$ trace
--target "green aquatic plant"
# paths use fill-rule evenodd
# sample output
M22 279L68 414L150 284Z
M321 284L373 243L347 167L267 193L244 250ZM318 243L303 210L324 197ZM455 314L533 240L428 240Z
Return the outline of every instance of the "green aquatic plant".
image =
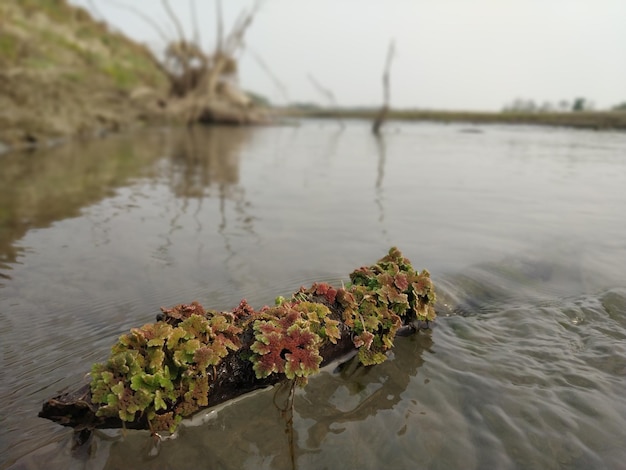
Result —
M285 378L303 387L310 376L318 372L326 354L340 341L352 341L361 363L365 365L379 364L387 359L386 352L393 347L395 335L401 327L420 321L427 323L435 318L434 307L435 293L428 271L417 272L395 247L374 265L357 269L350 276L351 284L337 289L326 283L315 283L309 289L302 287L288 299L278 297L273 307L264 307L256 311L244 300L230 312L207 311L199 303L183 304L162 311L157 317L157 322L132 329L115 343L107 362L92 366L91 399L98 407L95 415L102 418L119 418L123 423L145 421L152 431L174 430L182 419L207 406L221 374L238 370L246 377L246 367L258 382L270 379L269 384ZM219 369L228 356L230 366Z
M392 348L396 333L401 326L418 321L433 321L436 315L433 305L436 298L429 272L424 270L420 273L414 270L409 260L404 257L396 247L390 249L389 253L374 266L358 268L349 275L352 283L348 288L342 288L337 291L336 297L343 310L343 323L352 330L354 344L358 351L359 360L365 365L377 364L386 360L385 352Z
M231 350L236 351L241 347L239 335L242 331L235 323L235 316L231 313L206 312L198 303L163 310L165 317L155 323L131 329L130 333L121 336L112 349L110 358L103 364L95 364L92 368L92 401L101 405L96 413L100 417L118 417L124 422L131 422L144 417L153 431L173 430L182 418L207 405L209 377L214 378L216 374L215 367Z

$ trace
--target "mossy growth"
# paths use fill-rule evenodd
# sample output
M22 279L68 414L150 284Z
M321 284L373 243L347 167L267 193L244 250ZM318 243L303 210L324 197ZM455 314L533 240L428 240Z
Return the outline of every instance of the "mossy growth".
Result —
M336 303L341 307L343 324L351 331L353 343L357 349L360 362L365 365L377 364L386 360L385 352L392 348L395 336L399 328L404 325L413 325L416 321L428 322L434 320L436 315L433 305L436 299L434 288L428 271L417 272L397 248L392 247L386 256L370 267L361 267L350 274L351 286L335 289L325 284L314 284L310 290L301 290L300 295L322 295L331 303Z
M433 321L436 315L433 305L436 298L434 288L428 271L417 272L412 266L409 260L403 257L400 251L395 247L375 265L357 269L350 276L352 284L348 289L340 289L337 294L338 300L343 308L343 319L345 324L352 329L354 345L358 348L360 361L366 365L381 363L386 359L384 352L392 348L396 332L404 324L411 324L416 321Z
M301 385L306 384L308 376L318 372L323 357L319 354L320 346L326 341L336 344L341 335L339 328L339 321L330 318L331 313L328 307L320 303L296 300L290 301L278 300L279 306L262 310L253 324L255 341L250 348L254 354L250 357L257 378L264 378L273 373L284 373L287 378L294 380Z
M145 419L153 432L165 430L174 431L181 419L208 405L211 389L219 372L219 364L230 354L236 354L237 359L251 366L258 381L275 374L305 386L310 375L317 373L324 358L320 352L343 340L351 340L358 351L358 358L365 366L383 362L399 328L419 320L428 322L435 318L433 303L436 297L428 271L417 272L395 247L387 255L372 266L357 269L350 275L351 285L337 289L325 283L316 283L308 289L303 287L289 299L277 298L275 306L254 310L244 299L231 313L206 310L196 302L162 310L157 322L133 329L118 339L107 362L93 365L91 387L93 403L99 405L97 415L103 417L117 417L125 423Z
M163 320L134 329L122 336L112 349L111 355L105 364L95 364L92 368L92 401L101 405L97 412L98 417L119 417L122 421L130 422L145 416L152 431L174 430L182 418L208 405L209 380L215 377L215 367L231 350L236 351L241 347L239 335L243 330L235 323L235 314L205 311L199 303L178 306L172 309L163 309Z

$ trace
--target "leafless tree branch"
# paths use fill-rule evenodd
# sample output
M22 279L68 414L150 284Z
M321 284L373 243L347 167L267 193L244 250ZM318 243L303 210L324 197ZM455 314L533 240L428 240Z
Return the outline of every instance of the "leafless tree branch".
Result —
M330 89L325 87L310 73L307 76L309 80L317 90L319 92L326 98L331 106L338 107L337 102L334 93Z
M200 47L201 43L201 39L200 32L197 20L197 12L195 2L194 0L190 0L190 9L192 22L193 34L193 42Z
M243 38L246 31L252 23L263 2L261 0L257 0L249 13L242 13L236 22L231 32L226 39L225 48L224 52L230 55L233 55L237 49L241 47L243 43Z
M178 33L179 39L182 42L186 42L183 28L178 18L172 9L168 1L169 0L162 0L162 4L166 12L170 18L176 29Z
M287 89L285 85L279 80L266 63L259 54L252 49L249 46L245 48L247 51L268 76L270 78L277 89L281 94L286 103L289 103L291 101L288 95Z
M216 55L222 52L223 46L223 18L222 5L221 0L216 0L216 32L217 36L216 45Z

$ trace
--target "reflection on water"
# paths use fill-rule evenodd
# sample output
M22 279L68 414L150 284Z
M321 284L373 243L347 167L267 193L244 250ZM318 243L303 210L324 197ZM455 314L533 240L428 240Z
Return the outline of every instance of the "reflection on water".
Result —
M149 162L159 157L155 150L159 147L160 135L149 134L141 145L137 142L113 139L59 147L49 150L13 153L2 156L0 178L0 260L7 264L16 262L19 248L13 243L21 238L29 229L46 227L56 221L79 215L81 208L98 201L110 194L111 189L126 183L131 178L139 175Z
M225 193L238 184L240 160L242 149L247 143L250 133L250 129L230 128L211 128L205 129L191 129L187 132L181 132L174 137L167 180L176 196L188 199L193 198L200 199L212 195L211 191L218 191L221 197L233 196Z
M621 134L524 127L480 126L480 132L467 132L455 125L399 124L396 132L374 139L367 123L349 123L343 128L316 122L297 127L253 129L221 128L152 132L31 153L4 155L0 160L0 420L0 460L2 467L45 468L290 468L290 450L283 417L273 403L274 390L265 390L218 410L208 410L205 424L183 427L178 437L155 446L146 432L99 432L89 445L72 451L70 431L35 416L43 400L81 381L90 363L104 359L117 335L153 319L160 307L195 300L217 309L231 308L244 298L257 307L315 281L341 282L353 268L375 261L394 243L420 268L430 269L438 289L438 323L431 333L399 339L388 363L366 369L349 362L323 372L296 394L293 425L294 446L297 468L619 468L625 457L626 401L623 392L626 374L626 227L622 221L626 198L626 142Z
M201 132L192 130L161 133L146 133L134 139L122 137L71 144L50 149L11 153L2 157L0 177L0 260L5 263L4 268L16 262L19 248L14 245L30 229L47 227L56 221L80 215L81 209L113 194L113 190L139 178L164 178L175 196L184 199L183 210L187 210L190 200L196 199L200 205L204 197L218 194L223 207L225 199L235 200L240 213L244 214L246 203L243 191L237 184L239 180L239 161L243 145L249 140L252 130L236 128L211 128ZM227 224L223 213L221 225ZM170 225L177 225L174 219Z
M182 205L179 211L173 214L169 224L171 233L176 230L189 230L180 224L181 215L192 213L196 232L201 233L205 230L201 217L203 201L208 198L219 199L219 220L218 231L224 240L224 248L231 257L235 255L230 240L227 208L227 201L234 203L234 211L242 229L254 236L254 216L249 213L250 202L246 200L245 189L239 185L239 172L240 160L243 148L248 143L253 131L247 128L227 127L210 127L206 129L190 129L186 132L180 132L174 136L171 146L171 157L163 164L161 176L171 190L174 196L182 200ZM165 259L172 244L170 237L166 237L164 244L157 249Z
M379 134L374 137L376 141L378 153L378 159L376 183L375 182L376 192L375 202L378 207L380 212L378 220L382 228L382 235L386 238L387 233L385 229L385 217L383 187L383 183L386 158L386 150L385 137L381 134Z
M302 399L298 401L297 411L300 419L313 422L306 430L306 447L309 452L317 452L326 439L345 430L348 423L364 421L384 411L391 411L398 406L411 381L417 378L417 369L425 363L422 357L424 351L429 351L433 344L429 331L414 337L398 339L398 349L394 350L393 359L385 363L381 368L359 366L355 358L339 366L337 371L324 377L324 381L318 380L303 390ZM400 435L405 424L395 431Z

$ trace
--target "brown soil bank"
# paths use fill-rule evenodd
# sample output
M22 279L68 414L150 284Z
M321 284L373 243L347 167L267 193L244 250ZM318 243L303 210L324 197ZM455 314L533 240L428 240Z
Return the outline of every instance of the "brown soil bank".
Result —
M14 147L52 142L70 136L84 136L112 131L158 118L168 86L166 78L156 66L148 50L119 34L111 33L105 24L97 22L84 10L70 6L65 0L3 0L0 4L0 141L5 146Z
M1 0L0 5L0 151L32 145L46 145L69 137L98 135L148 124L187 120L192 107L195 120L209 122L246 123L254 121L257 116L249 109L240 109L223 96L214 96L210 105L189 98L171 97L171 83L163 67L157 62L148 49L109 29L106 24L96 21L83 9L69 5L66 0Z

